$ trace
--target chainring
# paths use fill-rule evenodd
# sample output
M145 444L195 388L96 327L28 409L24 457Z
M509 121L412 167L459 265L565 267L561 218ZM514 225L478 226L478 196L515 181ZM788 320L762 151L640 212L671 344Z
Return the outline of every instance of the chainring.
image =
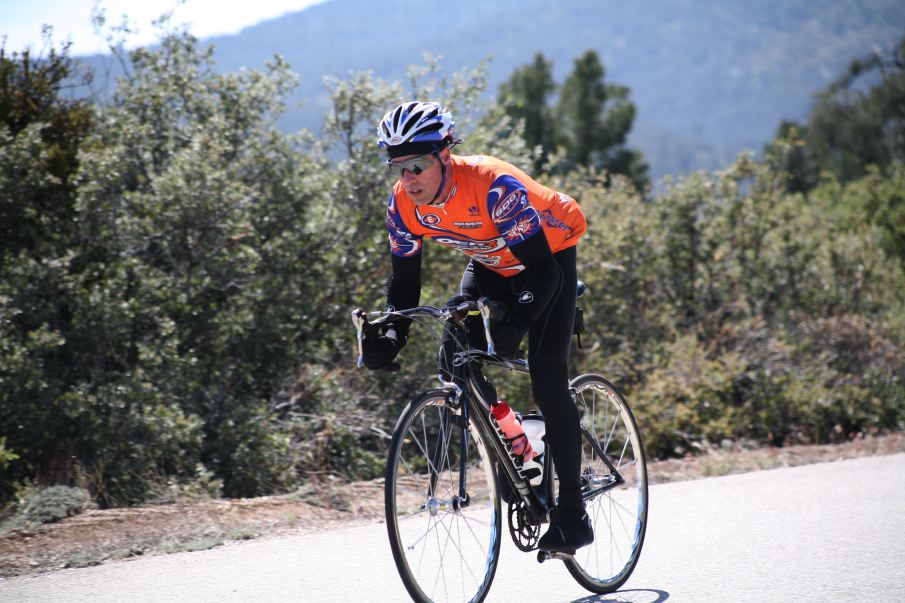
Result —
M508 523L511 537L516 547L525 553L535 549L540 535L540 525L534 525L529 521L527 504L521 500L509 503L508 510Z

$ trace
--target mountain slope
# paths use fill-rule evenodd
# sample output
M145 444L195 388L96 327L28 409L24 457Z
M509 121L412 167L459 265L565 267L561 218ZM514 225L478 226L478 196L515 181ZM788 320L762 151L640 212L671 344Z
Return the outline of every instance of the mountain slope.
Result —
M317 132L329 102L321 79L325 75L347 76L350 71L370 70L384 79L404 79L407 65L423 63L423 52L442 56L444 68L453 71L491 57L489 72L490 94L494 96L501 81L540 52L553 61L557 83L562 83L577 56L590 48L597 49L607 69L607 81L628 85L639 111L630 143L640 148L652 166L653 177L722 166L743 148L760 150L783 118L799 119L806 114L812 94L826 85L853 59L896 43L905 32L905 4L897 0L759 0L713 3L690 0L654 0L642 3L607 0L560 0L555 3L538 0L461 1L441 8L412 0L333 0L250 27L235 35L205 40L216 45L218 68L225 70L260 66L275 53L281 54L302 77L296 99L304 104L287 115L282 123L288 129L307 128Z

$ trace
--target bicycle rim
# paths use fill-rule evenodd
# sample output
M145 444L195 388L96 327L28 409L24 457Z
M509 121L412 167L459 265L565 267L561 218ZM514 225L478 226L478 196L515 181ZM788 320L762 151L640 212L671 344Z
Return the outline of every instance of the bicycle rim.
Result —
M487 448L474 426L470 424L465 441L466 468L463 476L460 462L463 450L462 414L450 408L448 393L439 390L423 394L408 405L395 427L388 459L385 488L385 505L389 539L398 571L409 593L415 601L449 602L454 601L482 601L489 590L499 557L501 529L501 510ZM460 482L465 477L467 505L460 501Z
M582 455L582 487L586 497L597 490L599 493L586 499L587 512L593 524L595 537L594 543L577 551L573 559L566 562L568 570L582 586L593 592L604 593L615 591L629 578L637 563L645 536L648 506L647 474L642 442L635 420L624 398L615 386L604 378L596 375L583 375L573 380L571 386L576 390L576 401L584 426L599 445L599 449L583 438ZM601 449L625 481L620 485L599 492L611 480L613 473L600 456Z

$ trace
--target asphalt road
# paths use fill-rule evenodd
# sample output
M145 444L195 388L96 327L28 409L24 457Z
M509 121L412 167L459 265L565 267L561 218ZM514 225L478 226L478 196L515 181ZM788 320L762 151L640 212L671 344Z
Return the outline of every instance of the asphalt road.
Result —
M520 553L505 537L501 561L488 601L514 603L588 602L658 603L663 602L905 602L905 453L662 485L651 488L647 539L636 571L619 593L592 596L576 584L560 562L537 563L534 555ZM0 580L0 601L71 602L220 601L386 602L408 600L392 561L383 524L296 536L268 538L203 551L124 561L91 568L64 570L36 577Z

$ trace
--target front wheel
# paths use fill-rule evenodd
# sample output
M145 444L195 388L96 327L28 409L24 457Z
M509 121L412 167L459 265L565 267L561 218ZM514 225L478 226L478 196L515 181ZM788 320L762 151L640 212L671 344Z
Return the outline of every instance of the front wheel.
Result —
M598 375L581 375L570 383L585 431L583 435L581 484L589 517L593 524L595 539L592 545L578 550L573 558L565 562L569 571L579 584L594 593L608 593L616 590L628 579L637 564L645 536L648 507L648 488L645 456L637 424L624 397L610 381Z
M487 596L498 562L501 536L501 509L487 446L472 424L466 426L461 409L452 404L453 399L447 391L433 390L414 399L401 414L394 430L388 458L385 485L385 506L388 534L396 566L411 597L418 602L481 601Z

